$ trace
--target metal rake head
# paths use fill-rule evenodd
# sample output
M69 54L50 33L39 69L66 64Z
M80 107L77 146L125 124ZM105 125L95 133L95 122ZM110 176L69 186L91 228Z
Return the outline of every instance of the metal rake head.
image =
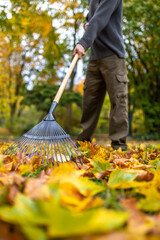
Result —
M43 163L45 158L47 158L47 163L51 161L54 166L54 162L60 162L73 161L77 163L77 160L82 164L84 161L82 153L74 143L70 137L61 127L55 120L53 117L52 120L48 120L48 117L47 117L44 119L21 137L21 138L16 141L6 149L5 154L11 156L16 155L16 154L19 149L22 153L23 151L27 157L31 158L32 156L41 155L43 156L42 163Z

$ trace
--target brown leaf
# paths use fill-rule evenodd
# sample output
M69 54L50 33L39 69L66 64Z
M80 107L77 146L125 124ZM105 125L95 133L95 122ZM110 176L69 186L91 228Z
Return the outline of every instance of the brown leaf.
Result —
M151 165L139 164L141 165L135 164L132 166L132 169L140 170L144 170L152 167Z
M24 164L25 162L25 153L20 151L20 149L18 149L17 153L17 157L18 161L20 164Z
M14 161L13 160L10 156L0 155L3 156L4 156L3 163L4 164L10 163Z
M13 183L14 183L18 186L20 187L25 181L25 178L20 175L15 173L13 177Z
M127 210L129 211L130 215L127 226L128 231L134 233L136 229L136 232L138 234L145 234L150 232L155 226L155 224L150 217L141 212L137 207L137 203L135 198L128 198L130 199L126 199L121 202L123 207Z
M83 177L87 177L91 178L95 176L94 175L91 171L87 171L83 174L82 175Z
M8 192L6 196L6 202L12 204L13 204L16 197L19 192L19 189L17 185L15 184L11 184L13 185L8 186L7 191Z
M92 167L89 165L77 163L78 169L88 170Z
M155 159L158 155L159 154L159 150L157 148L153 153L149 154L148 153L148 158L151 160L155 160Z
M154 175L151 171L140 170L132 169L127 169L126 171L131 173L134 172L132 173L137 173L138 174L135 180L142 181L151 181L153 179Z
M123 158L117 158L119 159L114 159L113 162L115 166L119 166L121 168L125 168L129 166L131 162L130 161L129 159Z
M6 223L0 220L0 240L24 240L24 235L21 234L16 227L11 224Z
M131 150L128 150L125 155L126 158L129 159L133 156L134 153L135 155L135 151Z
M86 157L87 156L83 156L85 164L86 163L90 163L91 161L91 159Z
M42 157L40 156L33 156L31 159L31 164L33 168L33 170L35 170L40 166L42 166Z
M154 175L151 171L138 170L138 177L137 175L136 180L143 181L151 181L153 179Z
M46 179L42 178L36 178L38 179L31 178L29 179L27 179L24 190L24 194L25 194L30 197L30 198L34 200L35 199L45 199L43 200L49 199L51 195L50 194L49 189L46 183Z

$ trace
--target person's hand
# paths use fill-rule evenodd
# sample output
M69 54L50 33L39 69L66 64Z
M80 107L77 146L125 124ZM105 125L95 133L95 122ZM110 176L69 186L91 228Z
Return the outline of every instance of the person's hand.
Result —
M80 44L77 44L73 52L73 56L75 56L76 52L78 54L79 58L79 59L83 58L81 57L85 55L85 51L84 47Z
M89 23L86 23L84 26L84 27L85 32Z

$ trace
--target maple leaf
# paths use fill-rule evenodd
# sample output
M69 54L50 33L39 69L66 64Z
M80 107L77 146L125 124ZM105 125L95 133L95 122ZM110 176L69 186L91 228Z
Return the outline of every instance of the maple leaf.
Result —
M74 184L70 183L64 183L60 185L60 200L62 205L73 211L79 212L80 211L89 209L94 207L98 207L103 205L103 201L101 198L97 197L92 197L92 196L91 192L88 192L87 196L83 195L81 192Z
M109 187L114 188L125 188L127 187L129 182L133 181L137 176L137 173L135 172L130 173L124 170L118 169L120 170L116 170L112 172L109 178L108 185Z

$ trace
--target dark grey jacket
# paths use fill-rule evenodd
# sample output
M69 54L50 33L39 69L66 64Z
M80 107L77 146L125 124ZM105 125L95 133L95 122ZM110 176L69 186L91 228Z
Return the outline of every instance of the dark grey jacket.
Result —
M87 16L87 20L89 24L83 36L79 42L86 50L91 46L90 60L95 60L103 58L115 54L121 58L125 58L125 53L123 37L122 32L122 24L123 4L123 0L89 0L89 12Z

